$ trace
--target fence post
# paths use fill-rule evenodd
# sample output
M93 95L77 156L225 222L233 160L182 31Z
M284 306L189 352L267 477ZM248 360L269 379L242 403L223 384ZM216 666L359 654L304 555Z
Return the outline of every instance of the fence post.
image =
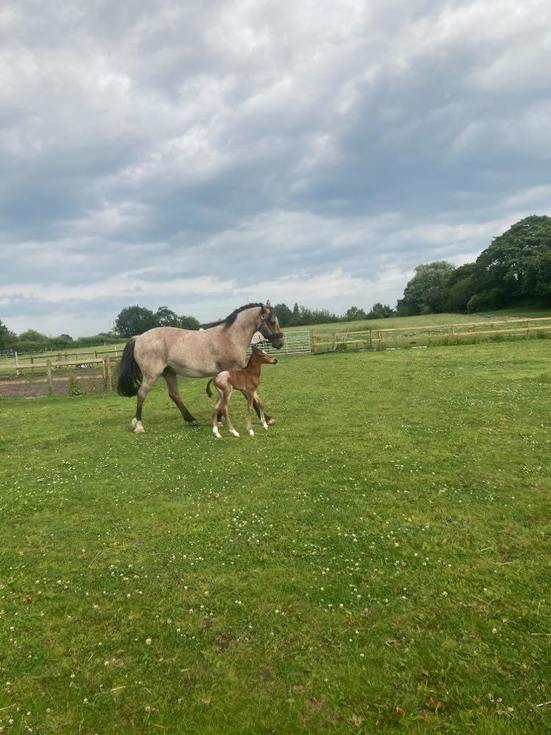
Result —
M373 349L372 340L372 328L370 328L369 331L369 347L371 351Z
M111 359L108 355L105 360L106 383L106 390L112 390L112 376Z
M18 352L16 351L14 352L15 356L15 360L16 376L19 376L20 374L18 362Z
M52 396L53 390L52 367L51 360L51 359L48 359L46 365L47 363L47 372L48 394Z

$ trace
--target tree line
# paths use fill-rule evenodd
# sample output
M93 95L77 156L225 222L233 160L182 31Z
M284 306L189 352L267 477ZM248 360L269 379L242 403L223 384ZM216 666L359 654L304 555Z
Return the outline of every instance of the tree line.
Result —
M438 261L417 266L414 277L407 284L402 298L397 303L397 313L403 315L448 312L474 312L520 305L551 306L551 217L533 215L519 221L498 237L479 255L475 262L456 267L445 261Z
M180 316L165 306L159 307L156 312L140 306L131 306L123 309L117 316L112 330L95 335L73 339L69 334L63 334L53 338L31 329L18 335L12 332L0 320L0 351L12 350L22 353L28 353L52 350L61 350L73 347L88 347L100 344L118 342L123 339L159 326L172 326L189 329L198 329L200 325L198 320L191 316Z
M475 262L456 267L447 261L437 261L417 266L413 278L408 282L395 310L387 305L378 302L368 311L353 305L341 316L325 309L311 309L296 303L292 308L283 302L274 307L282 327L297 326L310 326L323 323L387 318L397 314L402 316L444 312L472 312L518 305L551 306L551 217L533 215L519 221L498 237L479 255ZM17 350L21 352L36 352L50 349L59 350L69 347L83 347L117 341L159 326L171 326L189 329L198 329L200 324L196 317L177 314L166 306L159 307L156 312L136 304L123 309L116 318L113 329L109 332L73 340L67 333L52 338L31 329L16 336L0 320L0 350Z
M113 343L144 332L155 327L175 327L194 330L200 327L200 321L192 316L177 314L166 306L161 306L155 312L143 306L136 305L123 308L117 316L112 330L92 336L73 339L70 335L64 334L54 337L49 337L35 330L30 329L18 335L12 332L0 320L0 351L17 351L21 353L29 353L50 350L61 350L73 347L88 347L104 343ZM387 305L376 303L369 312L353 305L341 316L324 309L310 309L296 303L292 309L283 302L274 307L282 327L293 326L307 326L324 323L384 318L394 315L395 311Z

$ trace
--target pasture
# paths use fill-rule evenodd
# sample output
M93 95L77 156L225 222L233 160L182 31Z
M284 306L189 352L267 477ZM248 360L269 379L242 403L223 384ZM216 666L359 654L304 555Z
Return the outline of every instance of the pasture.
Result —
M551 730L551 614L549 552L551 469L551 341L537 340L383 352L341 353L287 358L264 368L260 393L279 423L265 434L258 425L256 437L213 439L204 381L180 381L184 400L202 422L198 429L184 425L160 381L144 405L144 435L129 430L135 402L112 394L0 400L0 732L53 734L251 733L474 733L483 735L545 733ZM231 413L238 430L244 430L245 402L236 395Z

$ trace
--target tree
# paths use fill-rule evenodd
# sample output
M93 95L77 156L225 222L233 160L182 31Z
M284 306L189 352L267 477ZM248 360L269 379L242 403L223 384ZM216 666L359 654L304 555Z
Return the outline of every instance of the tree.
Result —
M183 329L196 330L200 328L200 323L195 317L183 315L178 318L178 326Z
M15 334L9 330L5 324L0 320L0 350L5 350L13 346L17 338Z
M44 343L48 342L48 338L46 335L42 334L35 330L30 329L18 335L18 340L22 342L31 342Z
M163 327L171 326L176 327L180 327L180 317L173 311L166 306L162 306L157 309L156 315L155 313L156 326Z
M366 317L368 319L381 319L388 318L394 315L395 313L393 309L389 306L378 302L373 305L372 309Z
M364 320L367 318L367 314L360 308L356 306L352 306L348 308L343 318L347 321L351 321Z
M436 261L431 263L420 265L415 268L415 276L407 283L402 300L398 301L397 311L400 315L410 315L443 311L447 284L451 275L455 269L453 265L445 261Z
M115 330L120 337L129 337L140 334L156 326L156 315L149 309L135 305L136 306L127 307L122 310L117 317L115 323Z
M494 240L488 248L481 253L476 262L477 272L476 294L479 300L488 306L500 306L514 303L538 300L544 303L551 303L551 217L533 215L519 221Z
M284 303L280 303L282 304L277 304L273 307L278 319L279 323L281 327L285 327L290 325L293 313L289 307Z
M301 324L301 311L299 307L298 303L295 302L292 312L291 319L289 323L292 326L296 326Z
M469 263L455 269L451 274L448 280L443 301L444 311L453 312L463 312L467 310L469 302L476 289L476 265L473 263Z

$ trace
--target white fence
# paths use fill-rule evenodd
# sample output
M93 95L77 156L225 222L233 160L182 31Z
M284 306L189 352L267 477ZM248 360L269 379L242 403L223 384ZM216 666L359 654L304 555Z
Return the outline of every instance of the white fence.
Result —
M272 347L270 343L266 341L259 342L259 346L268 353L277 355L286 354L292 355L295 354L308 354L312 352L312 330L288 331L285 334L283 347L279 350Z

